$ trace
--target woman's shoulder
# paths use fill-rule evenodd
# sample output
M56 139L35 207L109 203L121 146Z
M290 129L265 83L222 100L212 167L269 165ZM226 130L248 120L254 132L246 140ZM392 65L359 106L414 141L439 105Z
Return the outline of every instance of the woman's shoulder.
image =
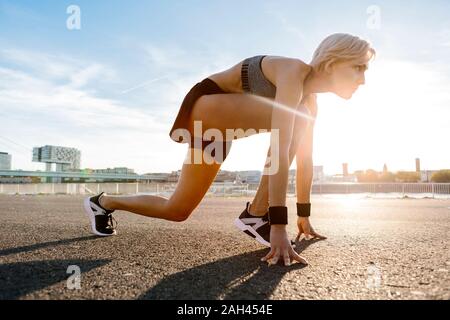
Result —
M302 77L306 77L312 69L310 65L298 58L286 57L287 56L266 55L264 59L264 63L270 64L275 72L277 71L282 72L290 71L294 71Z
M265 55L263 59L268 60L274 63L285 66L294 66L303 68L308 69L312 68L311 66L302 60L298 58L284 56L270 55Z

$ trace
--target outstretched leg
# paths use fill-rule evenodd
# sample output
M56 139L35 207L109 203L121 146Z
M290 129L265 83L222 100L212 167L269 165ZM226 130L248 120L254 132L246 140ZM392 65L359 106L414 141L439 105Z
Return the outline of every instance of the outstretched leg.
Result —
M123 210L149 217L159 218L178 222L186 220L202 200L216 176L220 168L221 164L215 162L208 164L204 161L198 164L193 161L185 161L182 168L180 177L175 190L169 199L160 196L146 195L120 196L104 196L100 198L100 204L107 209L114 210ZM204 155L202 149L189 149L186 160L193 157L195 152L199 158Z

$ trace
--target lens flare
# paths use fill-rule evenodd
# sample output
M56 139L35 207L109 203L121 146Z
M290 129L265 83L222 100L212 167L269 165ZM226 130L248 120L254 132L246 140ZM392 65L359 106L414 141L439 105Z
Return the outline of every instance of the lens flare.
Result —
M295 114L296 116L304 118L310 121L315 121L315 117L314 117L307 113L297 110L293 109L293 108L273 100L260 96L250 94L248 95L254 99L258 100L263 103L278 109L286 111Z

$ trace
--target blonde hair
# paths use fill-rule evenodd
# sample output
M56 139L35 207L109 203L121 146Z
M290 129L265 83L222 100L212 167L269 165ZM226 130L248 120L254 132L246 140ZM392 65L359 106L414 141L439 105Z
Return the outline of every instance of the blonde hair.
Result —
M377 52L371 47L370 43L356 36L344 33L337 33L329 36L323 40L314 53L313 58L310 64L318 71L326 70L330 65L337 62L346 61L363 57L369 52L371 53L373 58Z

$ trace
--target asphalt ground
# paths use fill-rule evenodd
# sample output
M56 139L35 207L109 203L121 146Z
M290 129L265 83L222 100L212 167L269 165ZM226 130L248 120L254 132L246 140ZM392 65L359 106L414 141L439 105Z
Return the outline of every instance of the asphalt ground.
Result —
M327 236L328 240L299 242L297 249L310 262L308 266L297 264L287 267L279 265L269 267L259 259L269 251L233 226L233 220L240 214L249 198L206 197L186 222L178 223L147 218L118 210L114 215L118 223L118 236L101 239L91 235L88 220L82 208L83 196L57 195L0 195L0 299L446 299L450 299L449 257L450 200L420 199L353 199L349 197L331 198L324 196L312 196L312 222L317 231ZM296 233L295 198L287 198L290 213L288 231L292 239ZM81 274L77 278L77 267Z

